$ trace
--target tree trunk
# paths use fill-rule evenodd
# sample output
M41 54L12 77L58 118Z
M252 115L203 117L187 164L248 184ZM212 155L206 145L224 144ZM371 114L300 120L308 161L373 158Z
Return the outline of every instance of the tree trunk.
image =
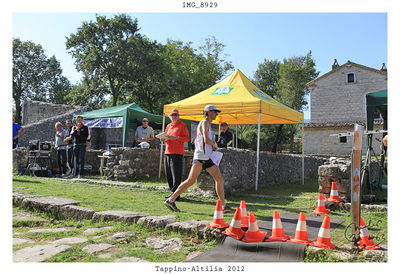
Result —
M110 76L109 79L111 91L113 98L113 105L111 106L116 106L118 98L119 90L120 89L118 89L114 86L114 82L111 78Z
M15 97L17 98L14 98L16 110L15 115L15 122L21 124L22 124L22 110L21 101L20 97Z
M271 150L274 153L278 152L277 151L277 146L279 143L281 138L282 130L284 125L282 124L280 124L277 129L277 130L274 141L273 146Z
M294 126L292 125L290 125L290 148L289 150L291 151L288 151L292 154L293 153L294 145Z

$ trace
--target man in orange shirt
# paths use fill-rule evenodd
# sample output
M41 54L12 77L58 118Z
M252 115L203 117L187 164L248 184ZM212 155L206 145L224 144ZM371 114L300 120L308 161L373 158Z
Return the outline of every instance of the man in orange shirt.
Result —
M164 139L161 140L166 143L165 158L165 169L166 175L171 193L166 198L173 194L180 184L182 176L182 169L183 157L185 153L184 148L184 143L189 141L189 134L187 126L179 119L179 111L176 109L172 109L169 116L171 123L167 125L165 132L168 136Z

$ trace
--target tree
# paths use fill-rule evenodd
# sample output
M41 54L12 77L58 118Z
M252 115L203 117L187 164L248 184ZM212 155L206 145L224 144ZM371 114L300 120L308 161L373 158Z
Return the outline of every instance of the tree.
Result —
M47 58L41 45L28 41L22 41L19 38L13 39L13 99L15 106L15 120L21 124L21 116L22 104L27 100L37 100L62 103L64 95L69 91L69 82L66 78L62 76L62 71L59 63L54 56Z
M48 66L49 70L47 71L48 75L49 82L48 99L49 102L57 104L63 104L67 103L67 96L72 87L71 83L66 77L62 75L62 70L59 62L53 55L48 61Z
M78 30L76 34L71 34L66 43L67 51L77 60L75 62L77 70L83 72L85 78L85 82L93 82L93 83L86 83L85 87L93 87L94 83L99 84L102 88L98 96L103 96L110 95L112 100L112 105L116 106L119 98L122 94L127 91L127 81L136 81L139 77L139 67L142 57L137 51L137 45L141 37L139 30L137 19L133 20L128 15L122 14L109 19L104 16L96 16L96 22L84 22ZM89 94L94 91L88 91Z
M264 59L264 62L258 65L258 68L254 75L254 83L262 90L280 102L295 110L302 111L307 105L306 97L310 91L306 88L305 84L318 76L319 72L316 71L315 67L315 63L311 56L311 51L305 56L294 57L287 59L285 58L282 63L276 60L268 60ZM272 144L271 149L272 152L277 152L278 144L285 140L290 140L290 152L293 152L293 140L295 131L295 127L292 125L282 125L274 125L269 126L269 131L275 133L275 137Z
M281 62L277 60L270 60L264 59L263 63L258 64L258 68L254 75L254 84L259 88L270 96L274 98L279 101L281 100L281 94L279 88L278 83L281 77L279 72L280 70ZM278 148L278 144L282 142L286 138L283 124L278 125L272 125L264 126L265 130L269 137L268 141L270 145L270 150L275 153Z
M310 50L306 56L293 57L288 59L284 59L279 71L280 77L278 84L281 95L280 96L284 104L295 110L302 111L307 108L307 104L306 97L309 93L306 83L317 77L319 73L315 68L315 62L312 58L312 54ZM290 142L291 140L290 152L293 152L293 142L295 130L294 126L290 124Z
M87 79L85 76L80 83L72 86L71 90L65 98L67 100L68 104L73 105L88 106L93 109L102 108L107 106L109 102L104 96L105 92L103 91L108 88L101 86L105 83L97 78Z
M156 113L161 114L163 109L163 105L168 98L170 91L167 87L166 74L170 69L163 59L162 53L163 49L162 45L145 37L141 38L143 39L137 41L137 55L141 57L141 61L138 65L138 69L140 72L140 77L136 79L130 79L127 85L130 92L120 101L126 103L131 102L132 100L151 113Z
M203 41L198 50L192 47L193 42L187 42L168 40L163 51L163 58L169 68L166 74L166 86L169 91L173 91L168 100L165 104L180 100L193 95L212 86L225 75L229 71L233 69L231 62L227 61L223 52L225 45L219 42L213 37L208 37Z
M254 75L254 80L253 81L255 85L271 97L275 98L279 95L278 82L280 78L279 71L280 66L281 62L277 60L270 60L264 59L263 63L258 64L258 67Z

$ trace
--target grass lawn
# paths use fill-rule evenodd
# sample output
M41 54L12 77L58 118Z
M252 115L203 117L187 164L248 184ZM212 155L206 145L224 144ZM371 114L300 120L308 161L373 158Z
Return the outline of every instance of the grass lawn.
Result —
M18 190L18 192L32 193L47 196L52 196L75 199L82 202L80 206L91 208L96 211L113 210L124 210L146 212L157 216L172 214L163 204L164 196L168 194L163 191L121 187L114 187L68 181L47 180L49 179L13 175L13 188L22 187L27 189ZM304 186L300 183L293 183L261 189L256 192L238 192L226 197L227 201L233 208L240 207L240 200L246 200L247 212L254 212L257 220L272 217L273 210L279 210L280 214L287 213L297 214L301 212L311 215L316 206L318 195L318 182L317 178L306 180ZM179 221L192 220L199 220L212 221L217 197L209 199L185 196L185 192L182 196L184 200L176 203L183 212L174 212ZM387 212L369 212L362 215L374 240L379 236L379 243L387 243ZM352 244L346 238L345 234L349 232L346 228L350 225L351 219L348 211L333 211L330 216L347 220L331 233L331 242L339 246L343 244ZM145 185L168 185L163 181L139 181ZM230 223L233 213L224 214L226 222ZM256 193L257 197L251 196ZM264 195L263 198L257 195Z

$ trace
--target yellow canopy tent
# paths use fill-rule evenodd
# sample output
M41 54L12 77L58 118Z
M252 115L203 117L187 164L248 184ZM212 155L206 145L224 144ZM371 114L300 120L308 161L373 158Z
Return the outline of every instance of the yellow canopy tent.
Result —
M225 122L231 125L244 124L258 124L257 155L256 178L256 191L258 186L259 147L259 142L260 124L304 124L304 118L302 113L292 109L282 104L263 92L258 88L239 70L235 70L234 72L218 83L211 87L195 95L174 103L164 105L164 120L173 108L179 109L181 119L196 121L200 121L204 119L203 112L204 107L209 104L215 105L217 109L222 111L212 123L219 124ZM160 176L161 174L162 148L161 146L160 159ZM304 158L303 160L303 173L304 171Z
M235 70L232 74L213 86L195 95L174 103L164 105L164 116L168 116L172 108L177 108L180 113L180 118L195 121L200 121L204 119L203 112L204 107L208 104L214 104L221 112L213 123L219 123L226 122L231 125L240 124L259 124L259 114L261 114L260 121L261 124L299 124L303 122L303 114L288 107L282 104L263 92L258 88L239 70Z

